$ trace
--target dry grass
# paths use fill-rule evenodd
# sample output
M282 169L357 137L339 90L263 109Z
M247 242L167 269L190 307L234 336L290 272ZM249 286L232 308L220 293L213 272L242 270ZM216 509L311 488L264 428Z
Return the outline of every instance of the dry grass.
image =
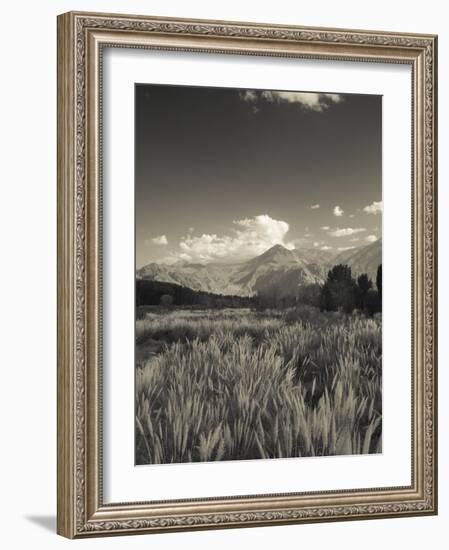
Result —
M373 453L381 451L381 320L362 317L325 314L298 311L258 313L247 310L232 310L221 312L206 311L200 312L176 311L162 315L152 314L137 322L137 346L164 341L159 353L139 363L136 372L136 462L140 464Z

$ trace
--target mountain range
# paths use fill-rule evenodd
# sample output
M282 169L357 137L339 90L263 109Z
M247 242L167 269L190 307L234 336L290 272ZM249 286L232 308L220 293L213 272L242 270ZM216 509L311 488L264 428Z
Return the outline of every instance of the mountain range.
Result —
M242 263L175 264L171 265L156 263L151 263L137 270L137 279L158 281L177 284L195 290L227 295L250 296L265 288L275 286L286 294L294 292L301 286L314 283L322 284L326 279L328 270L334 265L345 264L351 267L354 275L366 272L374 281L378 265L382 262L382 241L379 240L371 244L334 254L328 251L315 248L290 250L278 244L272 247L260 255Z

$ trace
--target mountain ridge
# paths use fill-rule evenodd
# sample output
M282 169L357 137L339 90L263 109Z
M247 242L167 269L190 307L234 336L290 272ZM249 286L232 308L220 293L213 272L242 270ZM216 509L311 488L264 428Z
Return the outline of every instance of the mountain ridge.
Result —
M261 254L241 263L177 264L172 265L151 263L137 270L137 278L176 284L200 291L226 295L251 296L265 288L276 286L285 294L295 292L299 287L310 284L322 284L325 280L329 269L340 262L351 266L355 276L365 271L372 279L381 260L381 240L366 246L342 252L336 255L316 248L288 249L278 243Z
M378 265L382 263L382 237L374 242L364 246L344 251L334 257L335 264L344 264L349 265L352 269L353 275L359 275L366 272L373 281L375 279Z

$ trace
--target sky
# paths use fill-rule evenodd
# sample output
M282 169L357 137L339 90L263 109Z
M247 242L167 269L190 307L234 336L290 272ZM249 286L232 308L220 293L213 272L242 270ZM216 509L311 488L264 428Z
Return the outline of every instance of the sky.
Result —
M135 84L135 195L136 217L136 268L152 262L173 263L181 262L198 263L243 261L262 253L275 244L281 244L287 248L318 248L335 252L368 244L381 237L382 220L381 96L322 92L286 91Z

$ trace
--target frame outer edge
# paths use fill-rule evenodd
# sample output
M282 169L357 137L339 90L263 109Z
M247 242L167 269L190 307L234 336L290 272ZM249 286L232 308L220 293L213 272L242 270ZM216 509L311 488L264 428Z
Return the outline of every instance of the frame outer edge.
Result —
M74 402L75 354L76 339L73 332L74 322L74 297L76 290L74 278L74 222L75 218L74 205L75 175L73 167L74 149L74 98L73 75L74 60L72 42L74 34L73 27L73 17L69 14L64 14L57 17L57 111L58 115L57 130L57 309L57 433L57 533L65 537L71 538L75 537L75 485L74 481L75 463L74 451L76 444L75 411Z
M438 455L439 444L438 439L438 406L439 402L438 389L438 321L439 314L438 297L439 264L438 261L438 248L439 246L438 235L438 129L438 35L434 35L432 40L433 44L432 58L433 62L432 114L433 127L432 138L432 149L433 157L432 161L433 173L433 236L433 293L432 297L433 311L433 389L433 454L433 509L434 515L438 515L439 511L439 494L438 471L439 456Z
M437 97L436 36L333 29L324 29L231 22L216 22L81 12L69 12L58 17L58 496L57 532L68 538L200 529L242 527L266 525L437 514L436 380L437 310L437 254L437 197L436 160L437 134L436 115ZM120 33L126 30L174 36L186 35L193 39L209 36L240 39L248 45L259 40L276 43L301 42L309 44L328 43L335 47L342 43L375 47L375 51L390 48L395 59L408 51L421 52L421 61L426 60L421 93L426 100L422 102L425 129L419 165L420 173L424 172L422 163L427 162L423 190L425 198L424 241L427 257L419 255L426 263L423 289L426 299L424 344L428 345L428 353L421 352L426 359L426 415L421 416L426 450L422 450L427 461L419 460L424 493L413 501L344 506L337 503L332 506L299 510L258 510L254 512L236 512L178 515L173 512L152 518L143 515L95 518L95 509L99 504L90 492L98 479L88 473L96 457L92 450L92 415L92 394L88 381L99 383L95 376L91 378L93 363L89 338L92 334L92 296L90 292L92 259L89 241L93 236L91 205L85 203L91 197L92 190L86 182L92 175L86 157L89 141L96 136L87 129L89 107L86 97L89 72L85 70L86 56L86 30L103 29ZM174 49L185 50L183 45Z

